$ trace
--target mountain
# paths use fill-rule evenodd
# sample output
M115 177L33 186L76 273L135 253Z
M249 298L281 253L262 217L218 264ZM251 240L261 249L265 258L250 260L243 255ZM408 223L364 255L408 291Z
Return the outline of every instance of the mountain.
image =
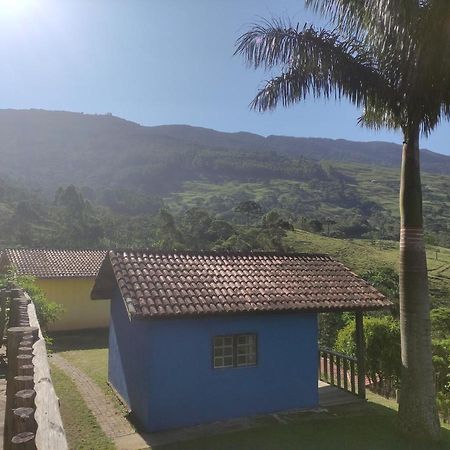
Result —
M223 148L245 150L269 150L293 157L302 157L319 161L327 160L337 162L346 162L378 165L388 167L400 168L402 145L380 141L364 142L358 142L341 139L311 138L280 136L272 135L266 137L246 132L230 133L221 132L209 129L184 125L166 125L157 127L151 127L153 133L167 136L171 136L184 141L214 148ZM450 174L450 157L422 148L421 156L422 171L443 174Z
M0 110L0 153L2 157L0 176L17 180L33 190L39 189L50 196L61 185L73 184L94 189L123 188L153 193L170 192L180 188L182 182L206 177L218 181L225 179L293 178L302 177L300 167L309 166L302 172L321 171L320 161L363 163L399 169L401 149L399 145L382 142L360 142L314 138L300 138L277 136L265 137L249 133L226 133L208 129L181 125L172 125L148 127L109 115L92 115L68 112L37 110ZM442 174L450 174L450 157L426 150L422 154L423 171ZM297 170L287 170L293 168L292 159L297 160Z
M73 246L109 246L121 243L152 242L158 211L165 205L180 223L186 220L186 211L200 208L220 220L239 225L248 221L236 214L236 206L243 202L257 202L264 214L274 209L286 219L307 229L330 233L338 237L396 239L398 235L398 195L401 146L380 142L362 143L340 140L275 136L265 137L246 132L230 133L183 125L147 127L110 115L95 115L58 111L32 110L0 110L0 212L0 245L67 245L69 235ZM428 240L450 247L450 157L424 150L422 154L424 209Z

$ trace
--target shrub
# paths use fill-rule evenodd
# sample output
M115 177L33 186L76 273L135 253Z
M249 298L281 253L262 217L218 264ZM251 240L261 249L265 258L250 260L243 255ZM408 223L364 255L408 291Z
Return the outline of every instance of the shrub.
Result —
M401 369L400 332L398 321L389 316L382 317L368 317L364 318L365 343L365 356L366 374L377 391L390 395L391 391L399 384ZM355 323L352 321L339 331L335 346L337 351L354 356L356 356Z
M49 324L57 320L60 315L63 311L63 307L59 304L49 301L41 288L37 286L33 277L20 276L15 280L18 285L29 294L32 299L36 309L36 312L39 323L43 332L45 332Z
M450 308L443 307L439 307L432 310L430 314L431 319L432 333L432 337L438 339L445 339L450 338Z

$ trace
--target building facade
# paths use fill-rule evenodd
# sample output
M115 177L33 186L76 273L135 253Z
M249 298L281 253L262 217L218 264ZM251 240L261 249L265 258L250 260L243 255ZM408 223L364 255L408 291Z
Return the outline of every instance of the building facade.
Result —
M134 414L142 429L152 432L247 416L261 415L289 410L308 409L318 407L318 346L317 313L323 311L383 308L391 304L371 286L358 278L341 264L324 255L288 255L267 253L231 254L180 252L165 253L149 250L133 252L110 252L102 265L92 293L92 298L112 298L109 349L109 381Z
M49 300L61 305L63 310L59 318L53 323L49 324L49 331L60 331L79 330L91 328L105 328L109 326L109 299L94 302L90 301L90 293L92 289L101 264L107 251L85 250L17 249L7 249L2 252L0 259L0 271L4 272L11 269L19 276L30 276L34 278L37 286L41 288Z

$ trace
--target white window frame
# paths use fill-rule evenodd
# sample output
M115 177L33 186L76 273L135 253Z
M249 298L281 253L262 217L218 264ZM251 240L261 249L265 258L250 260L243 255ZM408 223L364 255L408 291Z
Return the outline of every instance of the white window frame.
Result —
M241 333L243 334L224 335L214 336L212 342L212 366L214 369L218 369L256 366L258 362L258 341L256 333Z

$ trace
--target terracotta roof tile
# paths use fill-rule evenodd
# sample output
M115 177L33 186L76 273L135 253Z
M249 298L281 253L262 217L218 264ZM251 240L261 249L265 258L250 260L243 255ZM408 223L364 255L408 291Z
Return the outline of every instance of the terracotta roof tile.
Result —
M94 278L96 277L107 252L103 250L63 250L41 249L6 249L2 251L0 262L0 270L4 271L9 267L13 267L19 275L30 275L39 278Z
M178 252L166 253L155 250L110 251L104 261L92 293L92 298L110 298L113 284L108 278L114 277L131 316L150 318L186 315L199 315L273 311L300 311L372 310L391 306L391 302L369 284L358 277L343 265L327 255L313 254L239 253L220 253Z

